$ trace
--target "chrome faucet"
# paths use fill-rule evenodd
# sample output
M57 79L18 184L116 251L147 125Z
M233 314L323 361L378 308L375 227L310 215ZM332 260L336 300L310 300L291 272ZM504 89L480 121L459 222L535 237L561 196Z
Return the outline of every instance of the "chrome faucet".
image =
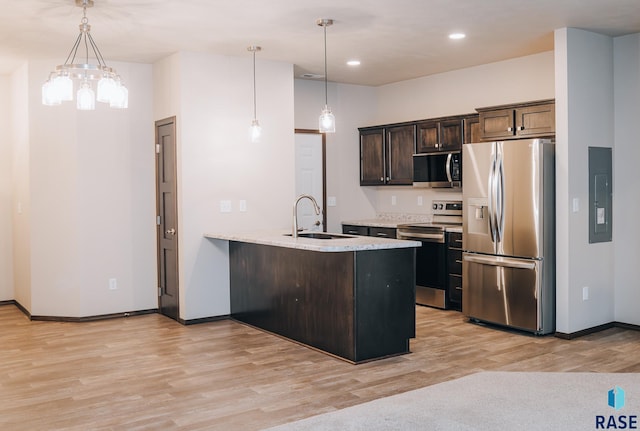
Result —
M320 215L322 211L313 196L304 194L298 196L294 202L293 207L293 218L292 237L297 239L298 235L297 207L299 201L305 198L309 199L313 203L316 214Z

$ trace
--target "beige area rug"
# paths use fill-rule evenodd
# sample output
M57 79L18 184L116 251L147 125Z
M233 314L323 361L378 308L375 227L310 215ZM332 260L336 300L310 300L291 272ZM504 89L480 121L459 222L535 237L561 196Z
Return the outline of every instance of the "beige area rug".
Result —
M483 372L447 382L331 412L268 429L272 431L315 430L369 431L386 430L549 430L640 429L640 374L560 373ZM618 409L609 405L609 391L616 387L623 390L617 390ZM624 406L620 407L623 398Z

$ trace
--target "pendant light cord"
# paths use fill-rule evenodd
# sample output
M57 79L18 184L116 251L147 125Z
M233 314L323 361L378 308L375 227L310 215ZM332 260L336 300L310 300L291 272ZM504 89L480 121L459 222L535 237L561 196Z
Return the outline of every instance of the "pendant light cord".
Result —
M327 85L327 49L326 30L327 24L325 23L323 24L324 32L324 65L325 95L325 106L328 106Z
M255 48L251 51L253 51L253 88L254 116L254 120L257 119L257 111L256 104L257 106L256 97L256 50Z

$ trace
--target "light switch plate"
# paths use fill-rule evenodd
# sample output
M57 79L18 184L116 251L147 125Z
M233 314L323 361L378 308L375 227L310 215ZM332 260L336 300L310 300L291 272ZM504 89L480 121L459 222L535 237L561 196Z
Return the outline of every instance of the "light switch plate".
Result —
M579 212L579 198L573 198L572 203L572 211L575 213Z
M327 199L327 206L334 207L337 205L337 200L335 196L328 196Z
M223 213L228 213L232 211L232 207L231 202L230 200L221 200L220 203L220 212Z

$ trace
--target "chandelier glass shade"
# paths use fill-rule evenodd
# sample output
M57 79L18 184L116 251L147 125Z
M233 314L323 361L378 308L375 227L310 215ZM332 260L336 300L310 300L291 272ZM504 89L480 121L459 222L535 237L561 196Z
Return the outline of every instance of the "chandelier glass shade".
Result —
M116 71L107 65L97 45L90 34L90 27L86 14L86 9L93 6L93 0L75 0L77 5L83 7L83 17L79 26L80 32L64 64L56 66L42 87L42 104L49 106L59 105L64 101L72 101L74 94L74 80L77 84L76 101L77 110L94 110L96 101L108 104L113 108L123 109L128 107L128 90L123 84L120 77ZM80 52L80 59L78 53L80 46L84 46L84 53ZM96 63L90 64L90 53ZM91 86L95 83L96 91Z
M335 117L332 112L330 107L328 105L327 86L328 88L327 79L327 54L326 31L327 26L333 25L333 19L319 19L315 22L324 29L324 70L325 92L325 105L321 112L319 119L319 133L335 133Z

